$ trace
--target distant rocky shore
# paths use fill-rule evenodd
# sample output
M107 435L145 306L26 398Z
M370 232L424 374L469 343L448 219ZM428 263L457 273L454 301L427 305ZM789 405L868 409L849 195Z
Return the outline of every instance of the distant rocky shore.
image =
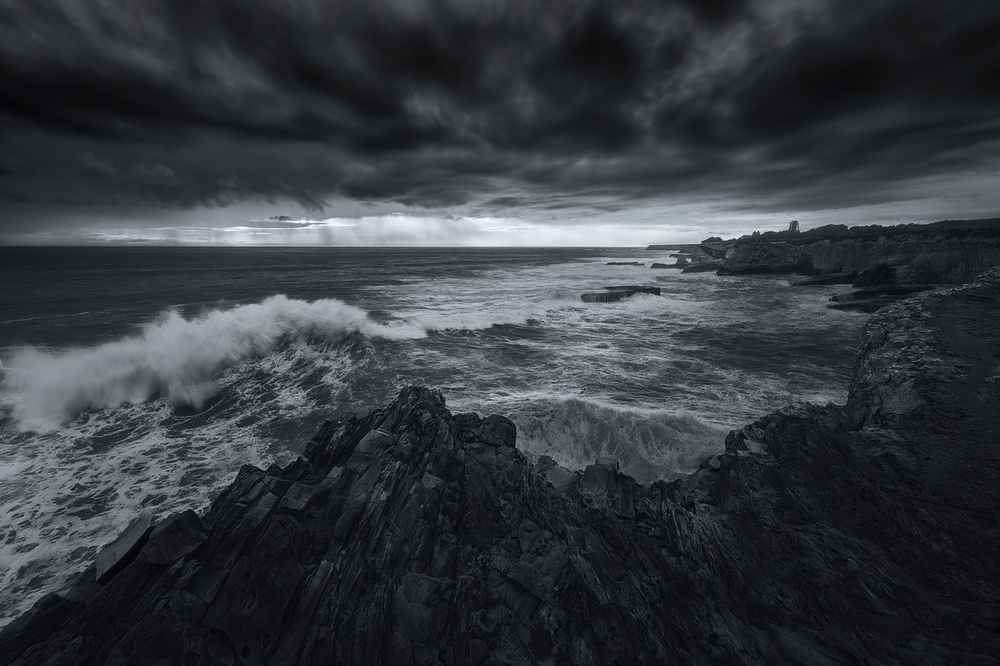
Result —
M872 226L851 227L832 225L801 232L794 221L788 231L758 233L729 240L710 238L700 244L681 246L650 245L648 249L679 250L686 259L684 272L715 271L722 275L797 274L814 278L794 281L799 286L846 284L865 289L835 296L832 300L833 307L846 308L858 307L871 311L902 296L943 285L965 283L1000 262L1000 219L945 221L926 225Z
M968 285L919 295L884 308L866 324L846 406L789 406L729 434L723 448L687 478L641 486L605 458L578 472L543 458L533 464L516 447L515 426L504 417L449 413L439 392L406 387L392 403L361 418L351 415L324 424L299 459L282 469L245 467L205 514L182 513L152 526L139 521L64 593L48 595L0 633L0 662L7 664L290 664L294 663L493 664L996 664L1000 648L1000 410L1000 270L994 269Z

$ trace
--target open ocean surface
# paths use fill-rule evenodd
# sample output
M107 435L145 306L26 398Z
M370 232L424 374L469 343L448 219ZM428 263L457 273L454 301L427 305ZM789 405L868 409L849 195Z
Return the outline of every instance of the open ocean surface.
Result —
M786 277L730 277L648 269L651 262L673 263L668 251L561 249L131 248L0 248L0 626L91 563L96 552L144 511L159 517L188 508L203 510L245 462L263 466L293 460L323 420L351 411L362 414L391 400L405 384L422 384L442 390L453 412L503 413L518 424L518 446L533 456L546 453L570 468L581 468L603 454L615 457L642 483L691 471L704 456L723 450L726 432L792 401L843 402L864 315L826 309L826 294L837 288L791 288ZM661 286L663 296L637 295L615 304L582 303L579 294L622 283ZM607 261L643 261L645 266L607 266Z

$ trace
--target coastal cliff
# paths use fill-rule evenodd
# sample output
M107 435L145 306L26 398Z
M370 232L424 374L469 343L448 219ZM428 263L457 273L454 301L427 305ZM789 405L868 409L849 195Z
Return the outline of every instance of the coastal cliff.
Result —
M939 232L885 237L800 242L734 241L726 250L721 269L730 274L765 273L800 273L804 274L859 273L875 266L888 266L893 284L956 283L967 282L992 266L1000 264L1000 232L957 235Z
M724 274L795 273L810 275L839 274L856 277L856 286L875 284L958 284L970 281L985 270L1000 263L1000 219L963 221L945 221L924 225L899 225L894 227L829 225L800 233L796 230L751 235L727 241L711 238L700 246L704 251L721 260L720 272Z
M324 424L296 463L264 470L246 466L203 516L188 512L148 526L140 521L66 592L47 596L0 633L0 662L13 664L116 663L383 663L600 664L609 663L996 664L1000 648L1000 451L995 444L1000 415L1000 270L994 269L970 284L909 299L880 310L866 326L846 406L793 405L730 433L723 449L686 478L640 486L608 459L574 472L544 457L533 463L516 448L515 426L502 416L451 415L439 392L407 387L390 405L359 418L351 414Z

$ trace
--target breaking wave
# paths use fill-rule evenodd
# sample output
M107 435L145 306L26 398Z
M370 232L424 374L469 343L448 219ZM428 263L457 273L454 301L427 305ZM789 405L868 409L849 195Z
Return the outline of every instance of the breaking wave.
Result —
M249 359L269 354L288 338L302 338L337 341L356 334L371 339L407 340L425 337L428 329L413 322L404 321L385 324L372 320L366 312L336 299L323 299L310 302L277 295L253 304L209 311L199 317L185 318L173 310L164 312L137 335L93 347L54 351L35 348L15 349L8 358L1 385L10 411L22 427L43 428L90 407L101 408L146 401L157 394L174 403L200 407L219 390L214 380L220 371Z
M707 423L697 417L681 410L640 408L602 403L578 397L562 398L534 398L515 408L511 416L518 428L518 446L533 456L548 455L569 469L583 469L599 457L608 456L618 460L623 471L645 484L660 479L670 479L694 470L705 457L722 451L727 430Z

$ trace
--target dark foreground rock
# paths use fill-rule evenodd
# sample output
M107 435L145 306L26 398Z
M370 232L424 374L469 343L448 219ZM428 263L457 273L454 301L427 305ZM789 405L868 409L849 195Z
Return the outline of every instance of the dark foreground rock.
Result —
M724 451L681 480L642 487L606 459L576 473L543 458L533 465L515 447L515 426L502 416L451 415L438 392L407 387L392 404L359 419L352 415L324 424L300 459L283 469L245 467L204 516L183 513L139 533L102 585L92 566L67 593L47 596L0 634L0 663L9 664L438 664L996 664L1000 648L1000 446L1000 271L971 286L927 294L887 307L867 324L846 407L799 406L782 410L730 434Z
M601 303L618 302L633 295L640 293L661 296L661 288L657 287L636 285L627 285L621 286L606 287L602 292L592 292L581 294L581 301L589 303Z

